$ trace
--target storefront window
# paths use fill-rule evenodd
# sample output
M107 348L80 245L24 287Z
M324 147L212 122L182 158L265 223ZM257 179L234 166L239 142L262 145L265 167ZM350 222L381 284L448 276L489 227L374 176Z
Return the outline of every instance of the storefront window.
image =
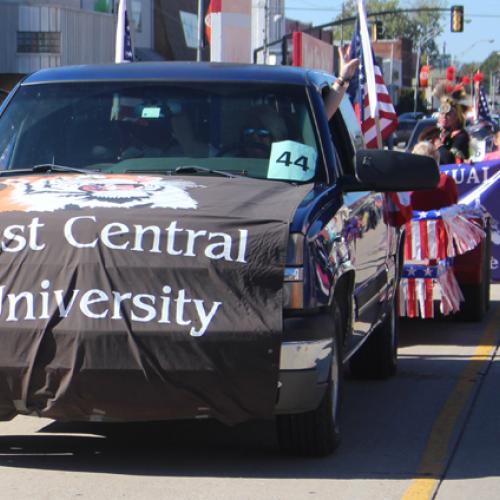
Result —
M131 20L133 25L136 32L142 32L142 0L132 0L131 5Z
M37 32L17 31L17 53L54 53L59 54L61 49L61 36L60 32Z

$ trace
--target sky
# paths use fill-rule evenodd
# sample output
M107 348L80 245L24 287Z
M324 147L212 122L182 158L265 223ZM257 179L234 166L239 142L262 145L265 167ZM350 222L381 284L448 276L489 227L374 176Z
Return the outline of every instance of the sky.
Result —
M500 51L500 0L451 0L447 5L464 5L464 33L450 33L450 14L445 14L442 19L442 24L444 28L444 34L436 39L439 49L442 53L444 44L446 53L451 54L453 60L461 63L472 62L481 62L485 59L494 51ZM305 22L311 22L315 25L327 23L334 20L341 11L342 0L285 0L285 11L287 17ZM399 2L401 8L409 8L413 6L413 2L401 0Z

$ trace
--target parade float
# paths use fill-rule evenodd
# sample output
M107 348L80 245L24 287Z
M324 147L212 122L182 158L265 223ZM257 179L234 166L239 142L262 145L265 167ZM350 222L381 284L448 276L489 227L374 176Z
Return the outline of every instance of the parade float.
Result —
M427 319L439 316L450 316L469 321L481 321L489 308L489 281L500 281L498 262L500 258L500 235L498 231L497 220L500 215L500 207L494 194L500 178L500 160L472 164L450 165L441 165L441 171L453 177L456 181L459 193L459 203L436 210L413 212L413 218L405 224L404 261L399 293L400 316Z

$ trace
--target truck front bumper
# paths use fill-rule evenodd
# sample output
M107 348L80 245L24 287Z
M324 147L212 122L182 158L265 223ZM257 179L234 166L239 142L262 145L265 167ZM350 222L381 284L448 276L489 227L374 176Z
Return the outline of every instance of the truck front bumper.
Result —
M332 359L333 340L331 336L332 322L330 315L325 313L314 315L289 318L284 318L284 340L281 346L278 399L275 409L275 414L301 413L316 409L319 405L328 384Z

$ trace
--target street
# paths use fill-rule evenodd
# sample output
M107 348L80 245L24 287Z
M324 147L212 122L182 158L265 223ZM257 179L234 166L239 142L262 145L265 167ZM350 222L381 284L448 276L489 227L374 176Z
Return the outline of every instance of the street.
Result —
M327 459L306 459L286 457L279 454L271 422L261 422L226 428L209 421L140 425L67 424L26 417L0 424L0 499L63 499L76 498L99 499L149 499L153 498L200 499L416 499L435 498L442 500L498 498L500 483L500 395L498 389L500 374L500 357L496 350L500 315L500 284L492 287L492 306L486 320L480 324L447 321L401 321L398 375L387 381L346 381L343 420L343 440L336 453Z

